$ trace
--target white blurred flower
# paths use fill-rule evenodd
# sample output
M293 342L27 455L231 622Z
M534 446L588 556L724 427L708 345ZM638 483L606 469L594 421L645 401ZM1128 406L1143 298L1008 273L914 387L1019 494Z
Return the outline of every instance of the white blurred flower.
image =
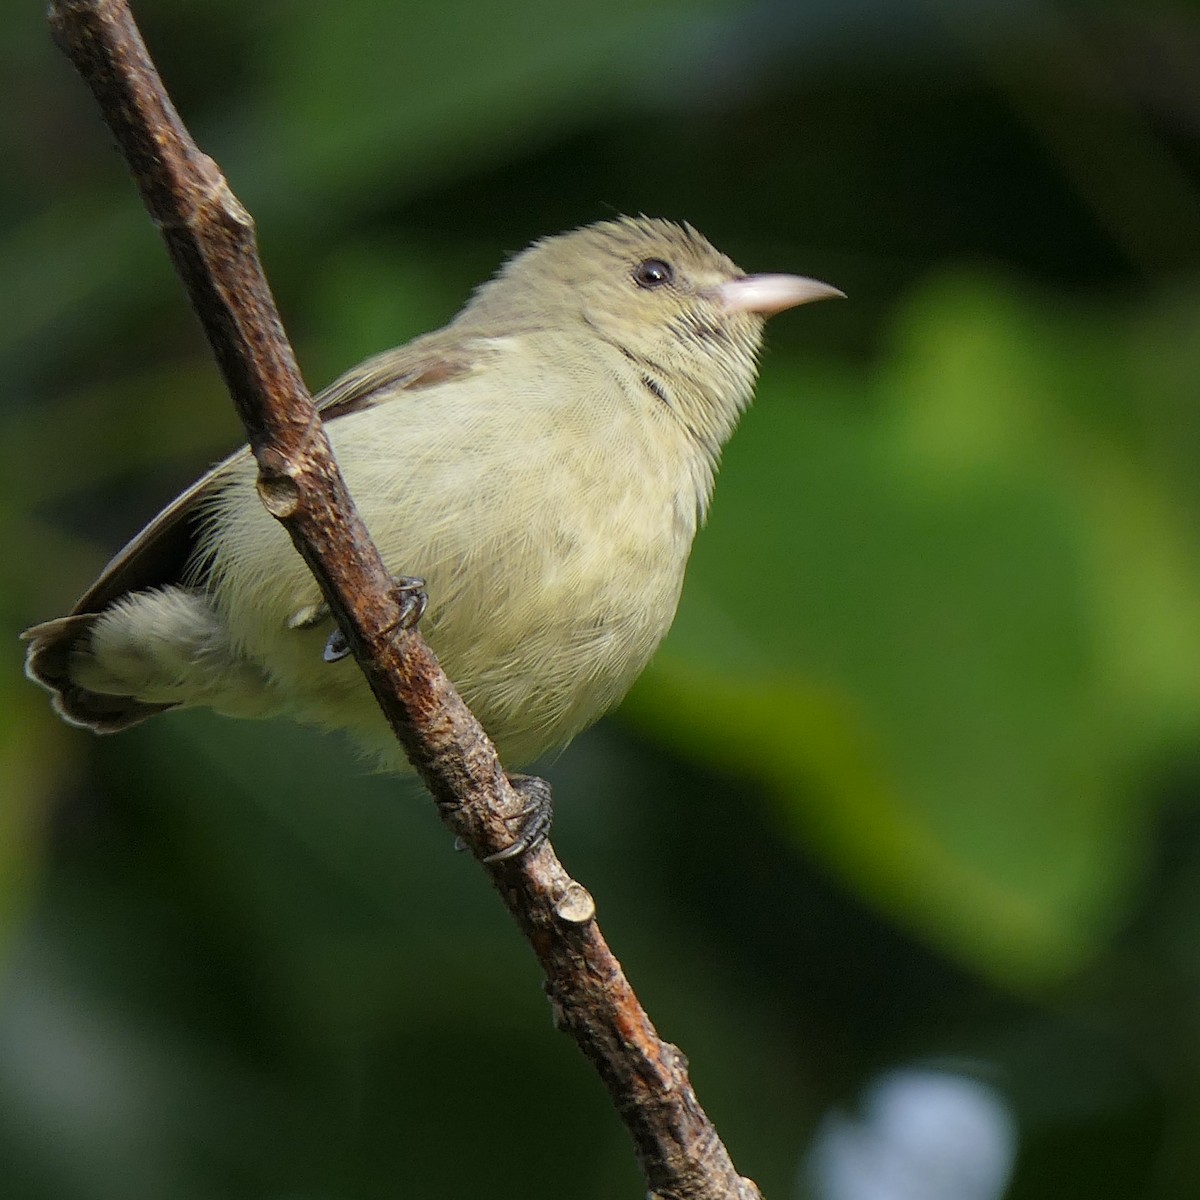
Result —
M1014 1119L998 1092L976 1079L940 1070L910 1068L880 1076L867 1091L861 1117L831 1112L822 1122L803 1166L808 1192L817 1200L1000 1200L1007 1188L1015 1162L1017 1135Z

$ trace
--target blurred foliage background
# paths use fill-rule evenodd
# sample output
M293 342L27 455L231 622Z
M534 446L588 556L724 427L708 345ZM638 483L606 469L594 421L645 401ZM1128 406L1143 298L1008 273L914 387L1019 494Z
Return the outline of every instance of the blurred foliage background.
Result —
M559 853L596 894L604 926L662 1031L689 1053L697 1087L741 1166L776 1200L1190 1199L1200 1194L1200 30L1197 4L952 0L344 1L143 0L136 13L182 114L258 219L263 254L311 386L447 318L504 257L539 236L625 210L689 219L747 269L797 271L836 282L852 297L774 320L757 402L728 450L710 525L698 542L675 630L623 709L543 768L557 788ZM5 2L0 120L0 516L6 661L0 684L0 1193L12 1200L361 1200L405 1196L639 1196L631 1151L592 1074L551 1024L532 958L415 788L369 774L341 742L294 728L180 713L109 741L61 726L20 671L19 629L64 611L109 556L172 493L239 440L236 422L156 236L82 86L50 44L39 3Z

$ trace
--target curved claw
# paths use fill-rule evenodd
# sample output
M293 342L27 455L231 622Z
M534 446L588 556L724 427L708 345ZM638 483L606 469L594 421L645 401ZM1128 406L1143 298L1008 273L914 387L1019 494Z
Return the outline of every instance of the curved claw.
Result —
M391 630L408 630L415 626L427 608L428 596L425 590L425 580L416 577L398 576L392 579L395 599L399 609L397 619ZM323 660L327 663L335 663L349 656L352 651L341 629L336 627L327 640L323 652ZM324 604L300 610L289 619L289 628L309 628L330 616L328 608Z
M327 663L335 663L349 656L352 652L348 642L340 628L336 628L327 640L323 652L323 660Z
M535 776L509 775L509 783L527 801L521 811L511 819L520 823L516 839L505 849L484 857L481 861L488 863L507 861L536 849L547 837L553 821L553 800L550 785L544 780Z
M400 610L395 628L402 630L410 629L419 622L428 605L428 596L425 590L425 580L416 577L398 576L393 578L394 594Z

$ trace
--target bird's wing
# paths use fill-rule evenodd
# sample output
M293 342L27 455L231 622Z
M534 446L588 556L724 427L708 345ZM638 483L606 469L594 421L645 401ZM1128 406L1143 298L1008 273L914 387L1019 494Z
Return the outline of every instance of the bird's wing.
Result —
M194 550L198 531L196 519L207 496L230 464L249 453L245 446L207 472L163 510L114 557L72 611L72 615L97 613L124 594L179 581ZM397 397L450 381L473 371L487 352L480 345L446 338L440 331L368 359L339 378L315 399L324 422L357 412Z

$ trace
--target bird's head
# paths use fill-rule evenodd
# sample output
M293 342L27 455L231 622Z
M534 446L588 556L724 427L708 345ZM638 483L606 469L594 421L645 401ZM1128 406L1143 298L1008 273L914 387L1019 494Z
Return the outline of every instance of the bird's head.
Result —
M765 318L790 307L844 294L822 282L794 275L748 275L691 226L643 216L601 222L541 240L508 261L495 278L481 287L463 314L464 321L509 331L544 328L572 331L608 342L649 376L704 439L718 449L751 396Z

